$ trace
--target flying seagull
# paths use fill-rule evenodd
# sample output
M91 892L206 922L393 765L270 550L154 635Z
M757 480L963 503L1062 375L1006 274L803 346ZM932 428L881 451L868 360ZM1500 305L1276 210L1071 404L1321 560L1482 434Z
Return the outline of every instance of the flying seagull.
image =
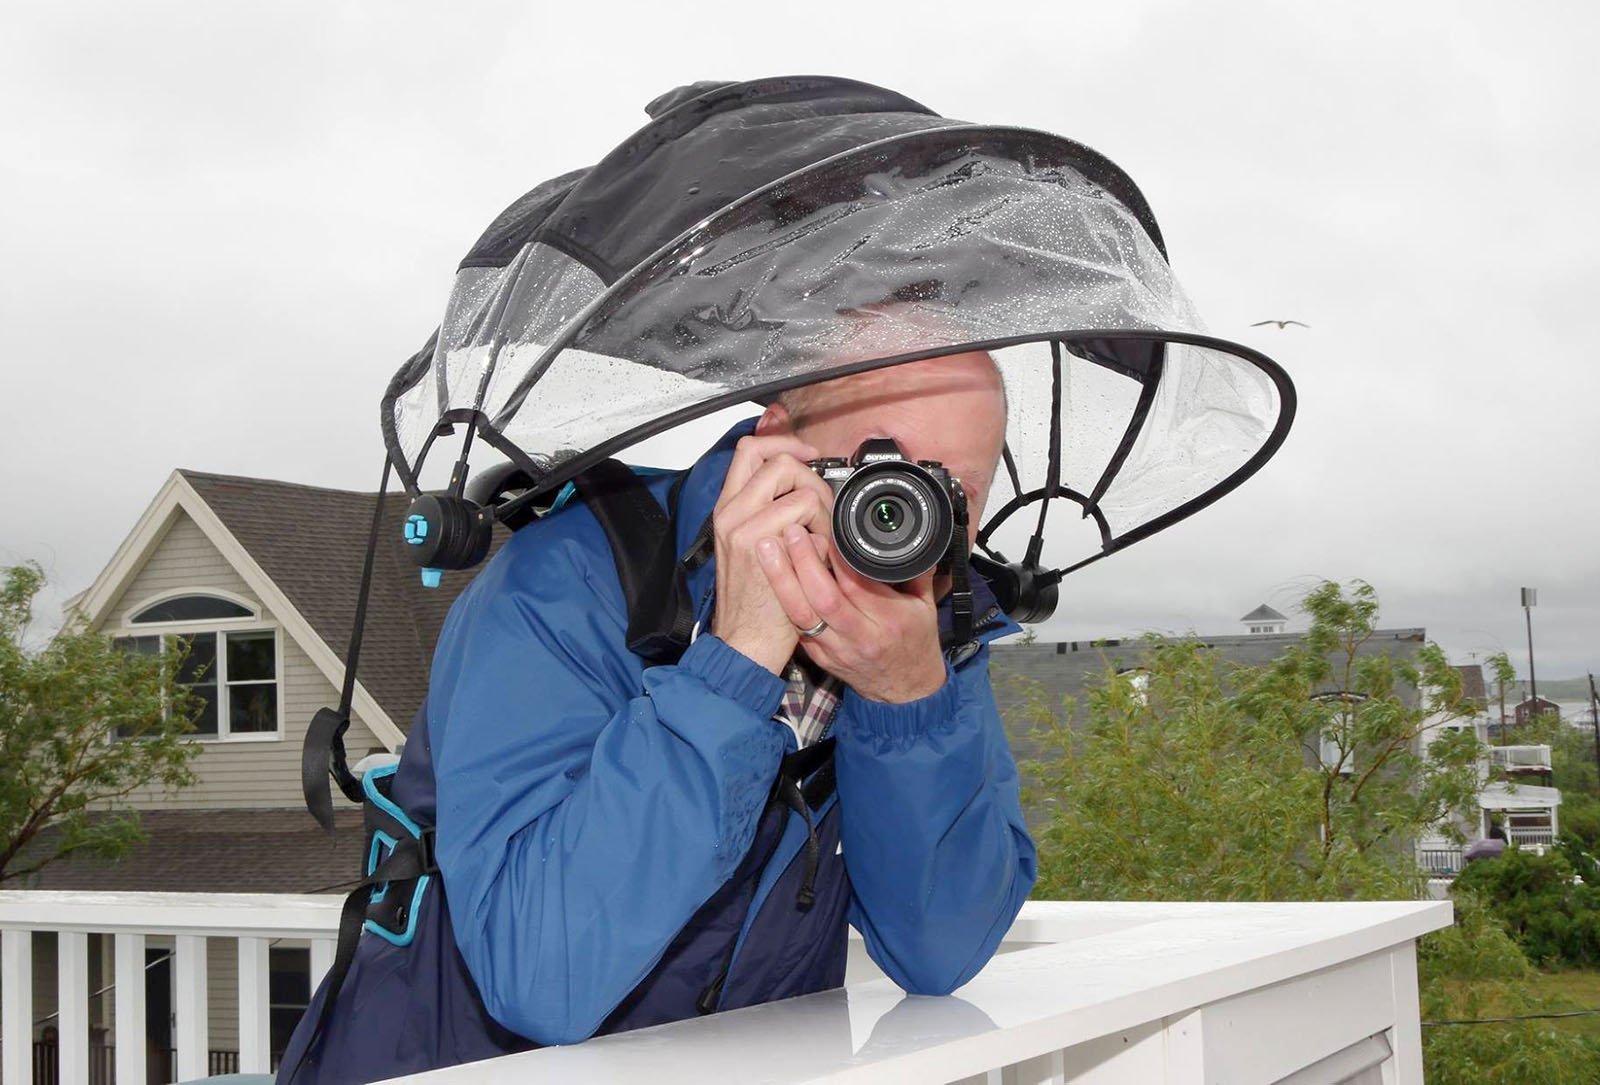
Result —
M1310 325L1292 319L1290 320L1265 320L1251 324L1250 327L1258 327L1271 324L1277 326L1280 330L1284 329L1289 325L1294 325L1309 329Z

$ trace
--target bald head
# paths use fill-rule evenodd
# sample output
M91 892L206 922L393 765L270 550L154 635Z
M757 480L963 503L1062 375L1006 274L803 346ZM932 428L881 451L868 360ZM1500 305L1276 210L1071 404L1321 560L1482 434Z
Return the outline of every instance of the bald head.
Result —
M1005 437L1006 409L1004 386L993 358L985 352L966 352L895 365L789 391L768 407L758 424L757 433L793 433L828 456L848 457L869 437L891 437L911 459L940 461L966 488L974 531L988 496Z

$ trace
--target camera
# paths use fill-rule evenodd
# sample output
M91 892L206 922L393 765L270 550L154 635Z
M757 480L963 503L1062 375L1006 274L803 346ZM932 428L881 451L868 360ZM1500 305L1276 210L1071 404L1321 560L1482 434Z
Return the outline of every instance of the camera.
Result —
M909 581L950 561L956 551L965 551L967 523L965 494L960 484L938 461L910 461L890 437L865 440L850 459L833 457L807 463L835 492L832 524L835 547L847 563L864 577L892 585Z

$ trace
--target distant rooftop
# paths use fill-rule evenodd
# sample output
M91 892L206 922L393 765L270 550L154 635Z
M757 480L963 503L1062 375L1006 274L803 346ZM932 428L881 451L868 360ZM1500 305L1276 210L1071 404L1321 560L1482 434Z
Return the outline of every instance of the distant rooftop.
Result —
M1287 622L1289 618L1266 604L1262 604L1241 618L1240 622Z

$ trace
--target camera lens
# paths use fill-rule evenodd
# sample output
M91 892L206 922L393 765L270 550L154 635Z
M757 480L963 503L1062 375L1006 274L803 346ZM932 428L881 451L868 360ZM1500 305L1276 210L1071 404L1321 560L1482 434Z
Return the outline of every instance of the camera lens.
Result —
M919 465L901 460L876 462L861 467L837 493L834 510L834 538L841 555L856 571L869 578L886 583L903 583L935 568L950 546L953 529L953 514L949 496L938 481Z

